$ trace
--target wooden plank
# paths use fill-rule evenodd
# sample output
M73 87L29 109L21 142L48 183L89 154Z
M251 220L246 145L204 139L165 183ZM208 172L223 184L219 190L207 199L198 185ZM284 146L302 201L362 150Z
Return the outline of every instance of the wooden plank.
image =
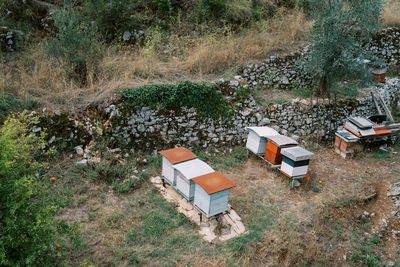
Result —
M373 91L370 92L373 100L377 109L379 115L383 115L382 111L381 110L378 102L375 96Z
M383 104L385 110L390 119L390 121L394 122L394 120L390 111L383 98L379 92L377 92L377 94L379 98Z

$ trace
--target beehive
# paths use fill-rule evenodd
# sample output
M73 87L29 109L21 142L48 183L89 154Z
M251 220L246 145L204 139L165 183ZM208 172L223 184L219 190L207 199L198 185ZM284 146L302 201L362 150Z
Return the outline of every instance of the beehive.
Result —
M158 153L162 155L162 177L169 183L174 186L176 185L176 180L177 172L174 166L176 164L191 160L198 158L197 157L194 153L187 149L183 147L180 147L171 149L167 150L163 150Z
M225 176L219 172L215 172L193 178L192 180L195 184L194 205L198 208L203 212L204 212L207 218L221 213L229 209L228 205L230 193L230 189L236 185L233 182Z
M266 149L267 144L267 140L266 137L268 136L279 135L279 133L275 130L269 127L247 127L247 128L249 132L246 144L246 148L248 149L255 154L262 156L264 156Z
M336 137L335 138L335 149L339 149L339 151L348 152L353 152L354 148L356 142L359 141L359 138L350 132L346 130L342 130L335 133Z
M298 145L298 142L286 136L280 135L276 135L274 136L269 136L267 137L268 141L264 158L271 163L275 165L277 165L281 164L282 160L282 158L281 149L296 146Z
M174 165L174 167L177 173L176 178L176 187L177 191L183 195L187 200L192 200L194 196L195 187L195 183L191 179L202 175L214 172L214 171L208 164L203 161L199 159L195 159Z
M281 171L285 173L290 177L301 176L306 175L308 171L309 161L313 157L313 153L301 147L297 146L295 147L285 148L281 150L282 155L283 157L281 167Z

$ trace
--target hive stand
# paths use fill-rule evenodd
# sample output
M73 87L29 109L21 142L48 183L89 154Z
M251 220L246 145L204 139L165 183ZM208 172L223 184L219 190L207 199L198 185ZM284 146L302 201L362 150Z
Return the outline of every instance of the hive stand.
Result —
M280 172L283 173L283 174L291 179L291 189L294 189L295 184L296 180L300 180L307 179L306 182L306 186L308 185L310 178L310 177L307 173L306 175L294 176L290 176L283 171L279 168Z
M273 164L262 156L258 155L257 156L267 163L268 167L272 168L273 169L278 168L282 165L275 165Z

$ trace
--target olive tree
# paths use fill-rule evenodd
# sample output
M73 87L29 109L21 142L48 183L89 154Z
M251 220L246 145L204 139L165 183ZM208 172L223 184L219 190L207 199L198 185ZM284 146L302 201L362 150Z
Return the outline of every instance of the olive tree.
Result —
M381 12L384 4L382 0L309 0L309 4L312 9L311 15L314 20L314 24L309 36L311 43L307 59L303 62L306 72L318 81L318 94L324 94L328 95L332 92L337 92L340 87L343 88L343 81L365 82L369 80L370 76L364 62L365 59L369 59L373 56L364 49L363 45L371 40L371 34L380 28Z

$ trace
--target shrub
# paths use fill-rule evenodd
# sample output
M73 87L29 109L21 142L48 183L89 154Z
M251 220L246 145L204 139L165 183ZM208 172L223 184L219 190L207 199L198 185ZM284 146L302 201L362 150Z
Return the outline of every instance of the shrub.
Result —
M209 21L210 17L214 19L223 19L230 23L237 24L241 24L247 22L251 19L252 13L251 5L250 1L242 0L202 0L201 2L199 15L202 21Z
M0 93L0 124L6 119L7 115L11 113L12 112L20 112L24 110L25 109L32 109L38 106L38 102L32 100L24 102L14 97L13 95L5 93Z
M139 108L145 106L153 107L160 106L168 108L177 108L182 107L195 108L199 115L203 117L219 118L229 115L230 108L229 107L221 92L213 85L205 83L196 83L185 81L174 85L170 84L152 85L139 87L134 89L126 89L120 92L127 108Z
M44 144L43 135L39 137L30 134L32 126L26 115L10 117L6 120L4 125L0 130L0 266L48 266L53 265L55 244L54 237L56 230L53 224L53 220L58 208L50 199L48 186L36 177L43 173L46 165L37 160L38 152Z
M78 82L82 85L86 84L87 75L89 69L97 69L98 62L101 58L101 53L99 53L99 47L95 36L96 30L93 25L82 23L82 19L74 9L71 4L67 4L61 9L53 12L54 24L58 31L57 37L48 42L46 48L46 54L55 58L62 62L70 78Z
M98 31L106 41L111 41L117 38L122 38L123 32L135 29L137 27L141 25L135 15L134 17L135 12L134 8L135 6L131 0L114 1L94 0L89 0L84 2L82 13L83 19L89 23L92 22L97 26Z

